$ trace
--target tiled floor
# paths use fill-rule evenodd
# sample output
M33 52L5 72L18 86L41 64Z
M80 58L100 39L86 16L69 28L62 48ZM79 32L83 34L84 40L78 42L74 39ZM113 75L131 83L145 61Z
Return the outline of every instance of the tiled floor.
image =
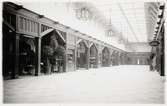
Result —
M4 102L7 103L65 103L164 103L164 81L165 81L164 77L160 77L157 72L150 72L148 66L115 66L111 67L108 67L96 69L84 70L80 70L73 72L62 73L36 77L27 77L19 79L11 80L4 80Z

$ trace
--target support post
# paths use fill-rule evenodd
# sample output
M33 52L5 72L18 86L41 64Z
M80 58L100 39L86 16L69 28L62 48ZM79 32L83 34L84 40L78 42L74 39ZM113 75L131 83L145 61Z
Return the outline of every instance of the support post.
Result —
M78 70L78 65L77 56L78 48L77 50L78 42L77 44L78 39L75 35L75 71Z
M109 61L108 66L109 68L111 65L111 50L109 50L109 57L108 57L109 59L108 63Z
M87 55L87 68L86 66L87 70L89 69L90 59L90 48L88 46Z
M101 54L100 46L99 44L98 49L98 61L97 65L98 67L96 68L100 68L101 66L100 61L101 63L100 52Z
M37 37L36 40L36 57L35 70L35 76L39 76L40 75L41 67L40 65L41 61L41 38Z
M165 76L165 58L164 60L165 56L165 53L166 51L164 46L165 44L164 38L165 40L164 33L164 24L162 28L161 41L161 46L160 44L161 48L160 50L162 51L160 51L161 55L160 54L161 62L161 67L160 65L161 69L160 68L161 71L160 76Z
M110 57L110 66L113 66L113 50L111 50Z
M19 74L19 41L20 37L19 34L14 34L16 35L14 45L15 48L14 51L15 49L14 54L15 58L14 69L12 73L12 79L18 78Z
M96 62L96 68L99 68L99 51L97 47L97 52L96 59L97 57Z
M67 44L65 47L65 52L63 60L63 72L67 72Z
M118 65L122 64L121 63L120 51L119 53L118 51Z

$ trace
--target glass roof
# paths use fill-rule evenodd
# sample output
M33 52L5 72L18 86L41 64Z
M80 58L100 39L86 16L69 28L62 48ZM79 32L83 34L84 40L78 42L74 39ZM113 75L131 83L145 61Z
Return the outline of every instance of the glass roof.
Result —
M127 2L108 2L98 3L100 2L93 3L100 12L104 15L106 19L106 23L110 23L109 22L111 19L111 23L120 33L121 31L125 39L128 39L129 42L147 42L147 38L146 23L145 17L144 2L129 2L125 1Z
M149 15L145 15L145 5L143 5L147 2L161 2L164 0L96 0L95 1L91 1L92 3L100 12L105 18L105 20L104 20L106 24L111 22L113 28L117 28L115 29L122 34L124 39L130 42L148 42L147 21L148 22L146 17Z
M130 42L148 42L147 38L148 36L147 34L146 21L147 23L145 13L144 2L150 2L150 0L94 0L90 1L86 0L77 0L78 1L90 3L98 10L103 17L106 17L103 19L103 23L109 24L110 20L112 25L118 32L120 32L123 36L124 39ZM76 0L61 0L69 3L77 1ZM161 0L151 0L157 2Z

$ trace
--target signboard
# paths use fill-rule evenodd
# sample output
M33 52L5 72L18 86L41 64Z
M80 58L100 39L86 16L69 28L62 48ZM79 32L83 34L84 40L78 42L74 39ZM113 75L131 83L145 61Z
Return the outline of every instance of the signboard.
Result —
M157 46L161 43L158 42L160 41L154 40L148 43L150 44L148 45L153 46Z

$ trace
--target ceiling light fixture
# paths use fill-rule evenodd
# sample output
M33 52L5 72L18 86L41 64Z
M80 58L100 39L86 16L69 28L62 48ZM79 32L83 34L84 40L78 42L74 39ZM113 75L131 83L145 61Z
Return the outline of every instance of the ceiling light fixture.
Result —
M90 20L92 18L92 14L90 10L86 7L82 7L82 8L76 10L76 15L77 19L81 20L86 21Z
M110 37L114 35L113 33L111 21L111 9L108 11L110 12L109 23L108 27L107 28L106 34L109 38Z

